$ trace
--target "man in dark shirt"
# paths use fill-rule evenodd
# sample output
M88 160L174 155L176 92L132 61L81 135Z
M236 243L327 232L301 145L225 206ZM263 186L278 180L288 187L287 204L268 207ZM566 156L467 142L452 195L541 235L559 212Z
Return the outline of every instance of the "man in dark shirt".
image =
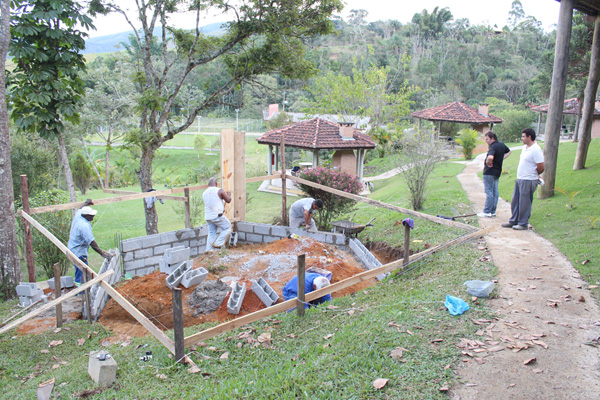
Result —
M502 172L502 168L503 160L509 156L511 152L509 148L503 143L497 140L496 134L490 131L483 136L489 147L484 163L483 179L486 198L484 208L482 213L476 214L480 217L495 217L498 200L499 199L498 186L499 178Z

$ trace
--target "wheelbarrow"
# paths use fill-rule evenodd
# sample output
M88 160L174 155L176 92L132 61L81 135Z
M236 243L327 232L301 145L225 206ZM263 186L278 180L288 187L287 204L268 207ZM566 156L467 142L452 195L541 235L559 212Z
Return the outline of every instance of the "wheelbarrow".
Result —
M356 238L358 234L362 231L368 226L374 226L370 223L376 218L372 218L367 224L359 224L349 221L335 221L330 223L333 227L333 233L341 233L347 237L352 237Z

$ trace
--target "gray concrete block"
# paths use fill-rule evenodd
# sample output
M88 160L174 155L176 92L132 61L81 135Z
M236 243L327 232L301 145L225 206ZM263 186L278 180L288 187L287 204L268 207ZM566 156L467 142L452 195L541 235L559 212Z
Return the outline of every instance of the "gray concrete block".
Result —
M179 285L183 278L186 272L192 268L193 264L193 260L188 260L181 263L166 279L166 285L171 289L175 288Z
M178 242L179 241L176 235L176 232L168 232L160 234L161 244L174 243Z
M246 241L246 233L244 232L239 232L238 230L238 240L241 241Z
M143 238L136 238L134 239L129 239L121 242L121 249L123 253L127 252L140 249L142 248Z
M117 363L112 357L106 357L106 351L92 351L89 356L88 371L90 376L98 385L105 386L111 385L116 381ZM98 357L104 355L105 359L101 361Z
M148 266L150 267L140 268L139 268L133 271L132 274L134 276L144 276L148 274L153 273L157 268L157 266Z
M35 282L21 282L20 284L16 286L16 292L18 296L33 296L40 291L41 291L41 287L40 289Z
M197 269L189 269L184 275L181 283L184 287L189 288L194 285L200 284L205 280L208 275L208 271L204 268L201 267ZM190 261L193 266L193 262L191 259Z
M271 227L270 225L260 224L256 224L254 227L254 233L260 234L263 235L270 235L271 233Z
M150 266L154 266L158 267L160 262L162 258L161 256L152 256L154 257L149 257L144 259L144 266L146 267Z
M124 262L126 262L134 260L134 251L129 251L131 252L124 253L122 256Z
M271 229L271 235L276 236L282 238L284 238L288 236L288 232L286 228L285 227L277 226L273 226Z
M60 280L61 282L61 289L74 287L75 286L74 282L74 278L71 276L61 276ZM55 290L55 283L54 278L50 278L52 279L47 280L48 285L50 289Z
M179 264L182 262L189 260L190 256L190 248L182 245L178 245L178 246L165 250L164 254L163 259L167 264Z
M179 240L186 240L193 239L197 237L197 235L194 229L188 228L190 229L186 229L182 230L176 232L176 235L179 234Z
M196 232L196 236L198 237L207 236L208 234L208 226L206 225L201 225L201 226L194 228Z
M240 283L236 282L233 288L228 301L227 306L228 312L232 314L239 314L246 292L246 288L245 283L240 285Z
M200 246L195 246L190 248L190 256L193 258L197 257L201 252Z
M263 237L262 235L254 234L247 233L245 236L245 241L253 243L262 243L263 241Z
M140 249L135 251L134 254L134 258L136 259L140 259L147 258L153 256L153 249L151 248L143 248L145 249Z
M269 307L277 302L279 298L279 296L261 276L258 281L254 281L251 287L251 289L260 299L267 307Z
M142 238L142 247L145 248L149 248L154 247L160 244L160 235L158 234L153 234L155 235L146 236Z
M263 238L263 242L265 243L269 243L274 241L282 239L280 237L268 236L264 236Z
M139 260L134 260L123 264L123 269L126 271L134 270L145 267L145 262L144 258Z
M255 232L254 231L254 224L246 222L238 222L237 224L238 232L251 233Z
M163 245L158 245L153 248L153 255L157 256L160 255L164 255L164 254L166 250L171 248L171 244L165 244Z

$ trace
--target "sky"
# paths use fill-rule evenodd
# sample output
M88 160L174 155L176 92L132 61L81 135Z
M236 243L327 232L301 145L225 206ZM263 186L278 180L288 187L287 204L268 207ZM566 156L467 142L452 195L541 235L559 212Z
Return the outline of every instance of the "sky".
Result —
M436 6L449 8L455 19L466 18L473 24L484 24L501 28L506 24L513 0L421 0L417 1L401 0L342 0L346 5L340 15L346 20L351 9L365 9L368 13L367 21L386 20L391 19L406 23L410 22L415 13L419 13L425 9L431 13ZM525 15L532 16L541 21L544 30L551 30L558 21L560 3L555 0L521 0ZM123 17L117 14L102 16L94 20L97 30L88 32L90 37L94 37L118 33L130 30ZM175 26L181 28L190 28L194 26L194 15L182 13L173 19ZM204 20L203 25L218 22L223 22L227 20L221 15L209 15ZM124 8L132 0L122 0L118 3Z

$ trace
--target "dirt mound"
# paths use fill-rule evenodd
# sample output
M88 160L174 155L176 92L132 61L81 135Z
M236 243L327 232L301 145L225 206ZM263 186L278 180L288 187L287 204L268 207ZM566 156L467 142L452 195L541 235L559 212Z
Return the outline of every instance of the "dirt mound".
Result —
M262 277L282 297L282 288L296 273L297 255L306 254L306 268L316 267L328 270L332 273L332 284L365 271L350 254L335 247L315 241L309 238L299 239L284 239L265 244L240 245L235 248L200 255L194 261L194 268L204 267L210 272L201 289L191 288L182 288L184 327L212 321L222 322L257 311L266 307L250 289L252 282ZM166 275L157 271L143 277L136 277L117 286L117 290L162 330L172 329L172 295L165 283ZM129 336L142 336L148 333L126 310L110 299L99 320L105 326L113 330L117 339ZM230 286L236 282L246 285L247 290L239 315L228 314L227 303ZM333 297L344 296L374 284L376 279L371 279L334 293ZM203 313L208 308L214 309L215 305L209 306L202 301L207 287L213 289L217 288L215 295L216 310ZM219 303L223 292L227 293ZM218 285L226 288L218 290Z
M386 264L404 258L404 251L402 247L390 247L387 243L381 242L367 242L365 246L382 264ZM414 253L411 249L409 251L411 255Z

